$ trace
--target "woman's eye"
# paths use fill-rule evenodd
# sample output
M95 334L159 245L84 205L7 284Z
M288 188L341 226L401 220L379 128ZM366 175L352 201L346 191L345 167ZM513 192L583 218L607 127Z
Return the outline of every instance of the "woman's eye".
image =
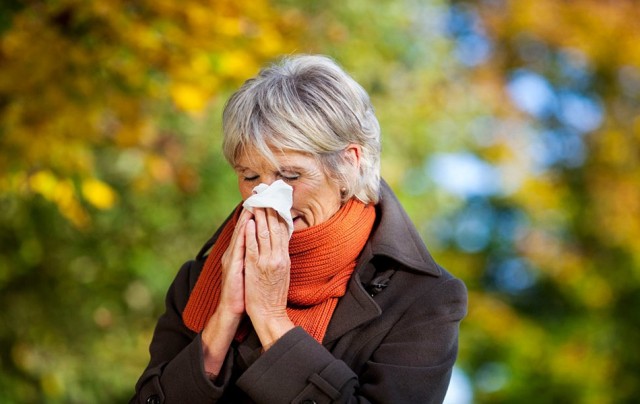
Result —
M286 181L294 181L298 179L299 177L299 175L295 174L286 174L280 173L282 174L279 174L282 179Z
M244 177L244 181L250 182L253 181L257 180L260 177L257 175L253 176L246 176Z

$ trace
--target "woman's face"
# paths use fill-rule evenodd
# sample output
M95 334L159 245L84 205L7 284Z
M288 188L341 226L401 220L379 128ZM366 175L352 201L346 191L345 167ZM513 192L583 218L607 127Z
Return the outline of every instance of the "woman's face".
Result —
M341 205L340 186L326 175L318 162L312 157L306 154L290 151L276 152L275 156L280 168L279 170L255 150L250 149L239 158L234 168L238 176L239 189L243 200L251 196L253 188L261 183L270 184L277 180L281 179L293 187L293 205L291 211L295 231L317 225L326 221L338 211Z

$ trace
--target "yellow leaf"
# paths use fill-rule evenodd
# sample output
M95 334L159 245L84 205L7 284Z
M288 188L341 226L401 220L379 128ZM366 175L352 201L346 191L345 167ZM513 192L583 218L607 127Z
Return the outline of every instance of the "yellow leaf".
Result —
M30 177L29 182L30 187L36 192L42 195L47 199L52 200L58 181L52 173L48 171L40 171Z
M199 112L204 109L208 101L208 94L200 88L191 84L181 83L177 83L171 86L171 96L177 107L185 111L192 112Z
M246 52L241 50L236 50L223 55L220 60L219 68L221 73L236 78L246 78L253 74L257 71L258 67L252 56Z
M82 181L82 193L85 199L94 206L99 209L109 209L115 204L116 198L116 194L110 186L103 182L93 178Z

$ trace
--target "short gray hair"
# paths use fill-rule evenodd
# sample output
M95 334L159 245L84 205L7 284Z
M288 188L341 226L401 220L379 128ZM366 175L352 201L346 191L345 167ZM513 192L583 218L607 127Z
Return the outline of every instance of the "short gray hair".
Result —
M346 190L342 196L344 201L354 196L365 203L377 203L379 198L380 178L380 127L367 93L355 80L346 73L329 57L315 55L298 55L284 58L278 63L262 69L257 76L246 81L240 89L231 96L223 111L223 152L230 165L235 166L240 154L248 148L255 148L276 166L273 150L286 150L306 153L317 158L327 175L339 183L341 188ZM349 175L349 163L345 150L350 143L361 146L360 171L356 179Z

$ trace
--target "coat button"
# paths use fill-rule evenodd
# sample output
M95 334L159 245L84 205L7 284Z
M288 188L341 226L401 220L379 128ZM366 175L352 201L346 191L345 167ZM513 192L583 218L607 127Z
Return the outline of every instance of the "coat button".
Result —
M305 399L307 400L303 400L301 404L317 404L315 400L309 399Z
M157 395L152 395L148 397L146 401L146 404L160 404L161 402L160 397Z

